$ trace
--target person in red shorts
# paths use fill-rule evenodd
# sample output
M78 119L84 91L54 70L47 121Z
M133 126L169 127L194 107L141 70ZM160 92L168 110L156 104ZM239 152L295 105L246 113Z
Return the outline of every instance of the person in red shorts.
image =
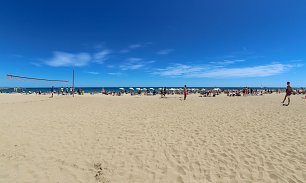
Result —
M288 102L287 107L290 103L290 97L292 93L292 89L290 85L290 82L287 82L286 94L283 101L282 102L283 104L288 97Z

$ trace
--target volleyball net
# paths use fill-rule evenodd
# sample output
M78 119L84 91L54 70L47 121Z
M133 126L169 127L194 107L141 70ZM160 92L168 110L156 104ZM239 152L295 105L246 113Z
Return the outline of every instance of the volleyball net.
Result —
M30 77L24 76L20 76L9 74L7 74L6 77L6 79L10 80L21 79L27 80L40 81L53 82L57 83L55 82L64 83L69 83L69 81L65 80L56 80L50 79L40 78Z

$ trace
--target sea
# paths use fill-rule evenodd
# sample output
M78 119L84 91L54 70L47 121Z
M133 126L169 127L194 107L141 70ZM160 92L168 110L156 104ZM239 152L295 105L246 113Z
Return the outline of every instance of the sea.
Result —
M130 87L74 87L76 92L79 88L80 89L86 93L97 92L101 92L104 88L104 91L109 92L117 92L122 91L122 88L123 88L123 91L130 91ZM5 88L0 88L0 92L3 93L12 93L17 91L18 93L38 92L46 93L51 91L51 88L42 87L40 88L16 88ZM222 90L239 90L245 87L188 87L188 89L208 89L219 88ZM249 88L261 90L273 90L284 89L286 88L278 87L249 87ZM137 92L137 88L141 88L141 89L145 88L149 90L150 88L159 91L160 88L164 88L165 87L132 87ZM54 90L56 91L61 90L61 87L55 87ZM182 87L166 87L167 89L174 88L178 89L179 88L184 88ZM66 87L63 87L64 91L66 91Z

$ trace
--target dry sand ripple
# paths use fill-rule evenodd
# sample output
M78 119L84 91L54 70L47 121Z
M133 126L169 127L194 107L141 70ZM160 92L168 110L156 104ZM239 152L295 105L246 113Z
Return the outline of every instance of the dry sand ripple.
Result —
M0 182L105 182L109 183L114 182L170 182L186 183L203 182L287 182L306 182L306 116L305 112L306 100L302 100L299 96L293 96L291 105L285 107L281 105L282 95L268 95L261 97L244 97L232 98L221 95L215 98L201 98L195 95L189 96L186 101L182 101L180 96L170 96L165 99L154 97L135 97L125 96L121 97L101 96L83 96L69 97L61 96L50 99L46 96L32 96L10 95L2 94L0 98L0 151Z

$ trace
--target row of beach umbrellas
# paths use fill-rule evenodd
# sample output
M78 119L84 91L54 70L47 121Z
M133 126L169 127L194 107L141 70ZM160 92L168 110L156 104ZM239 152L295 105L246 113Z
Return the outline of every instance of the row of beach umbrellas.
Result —
M141 88L143 89L139 88L136 88L136 90L141 90L146 91L149 89L146 88ZM156 90L153 88L149 88L150 91L151 90ZM126 90L123 88L118 88L121 90ZM129 88L129 90L134 90L134 88Z
M181 91L184 89L180 88L171 88L166 90L173 91ZM141 88L143 89L139 88L136 88L136 90L140 91L140 90L145 91L149 90L146 88ZM212 90L216 91L220 91L222 89L218 88L215 88ZM199 89L192 88L191 90L193 91L197 90L201 90ZM129 90L133 90L135 89L131 87L130 89L129 87ZM155 90L154 88L149 88L150 91L151 90ZM118 88L121 90L126 90L123 88ZM204 89L200 89L203 91L207 90L203 88ZM161 90L164 88L159 88L159 90Z

